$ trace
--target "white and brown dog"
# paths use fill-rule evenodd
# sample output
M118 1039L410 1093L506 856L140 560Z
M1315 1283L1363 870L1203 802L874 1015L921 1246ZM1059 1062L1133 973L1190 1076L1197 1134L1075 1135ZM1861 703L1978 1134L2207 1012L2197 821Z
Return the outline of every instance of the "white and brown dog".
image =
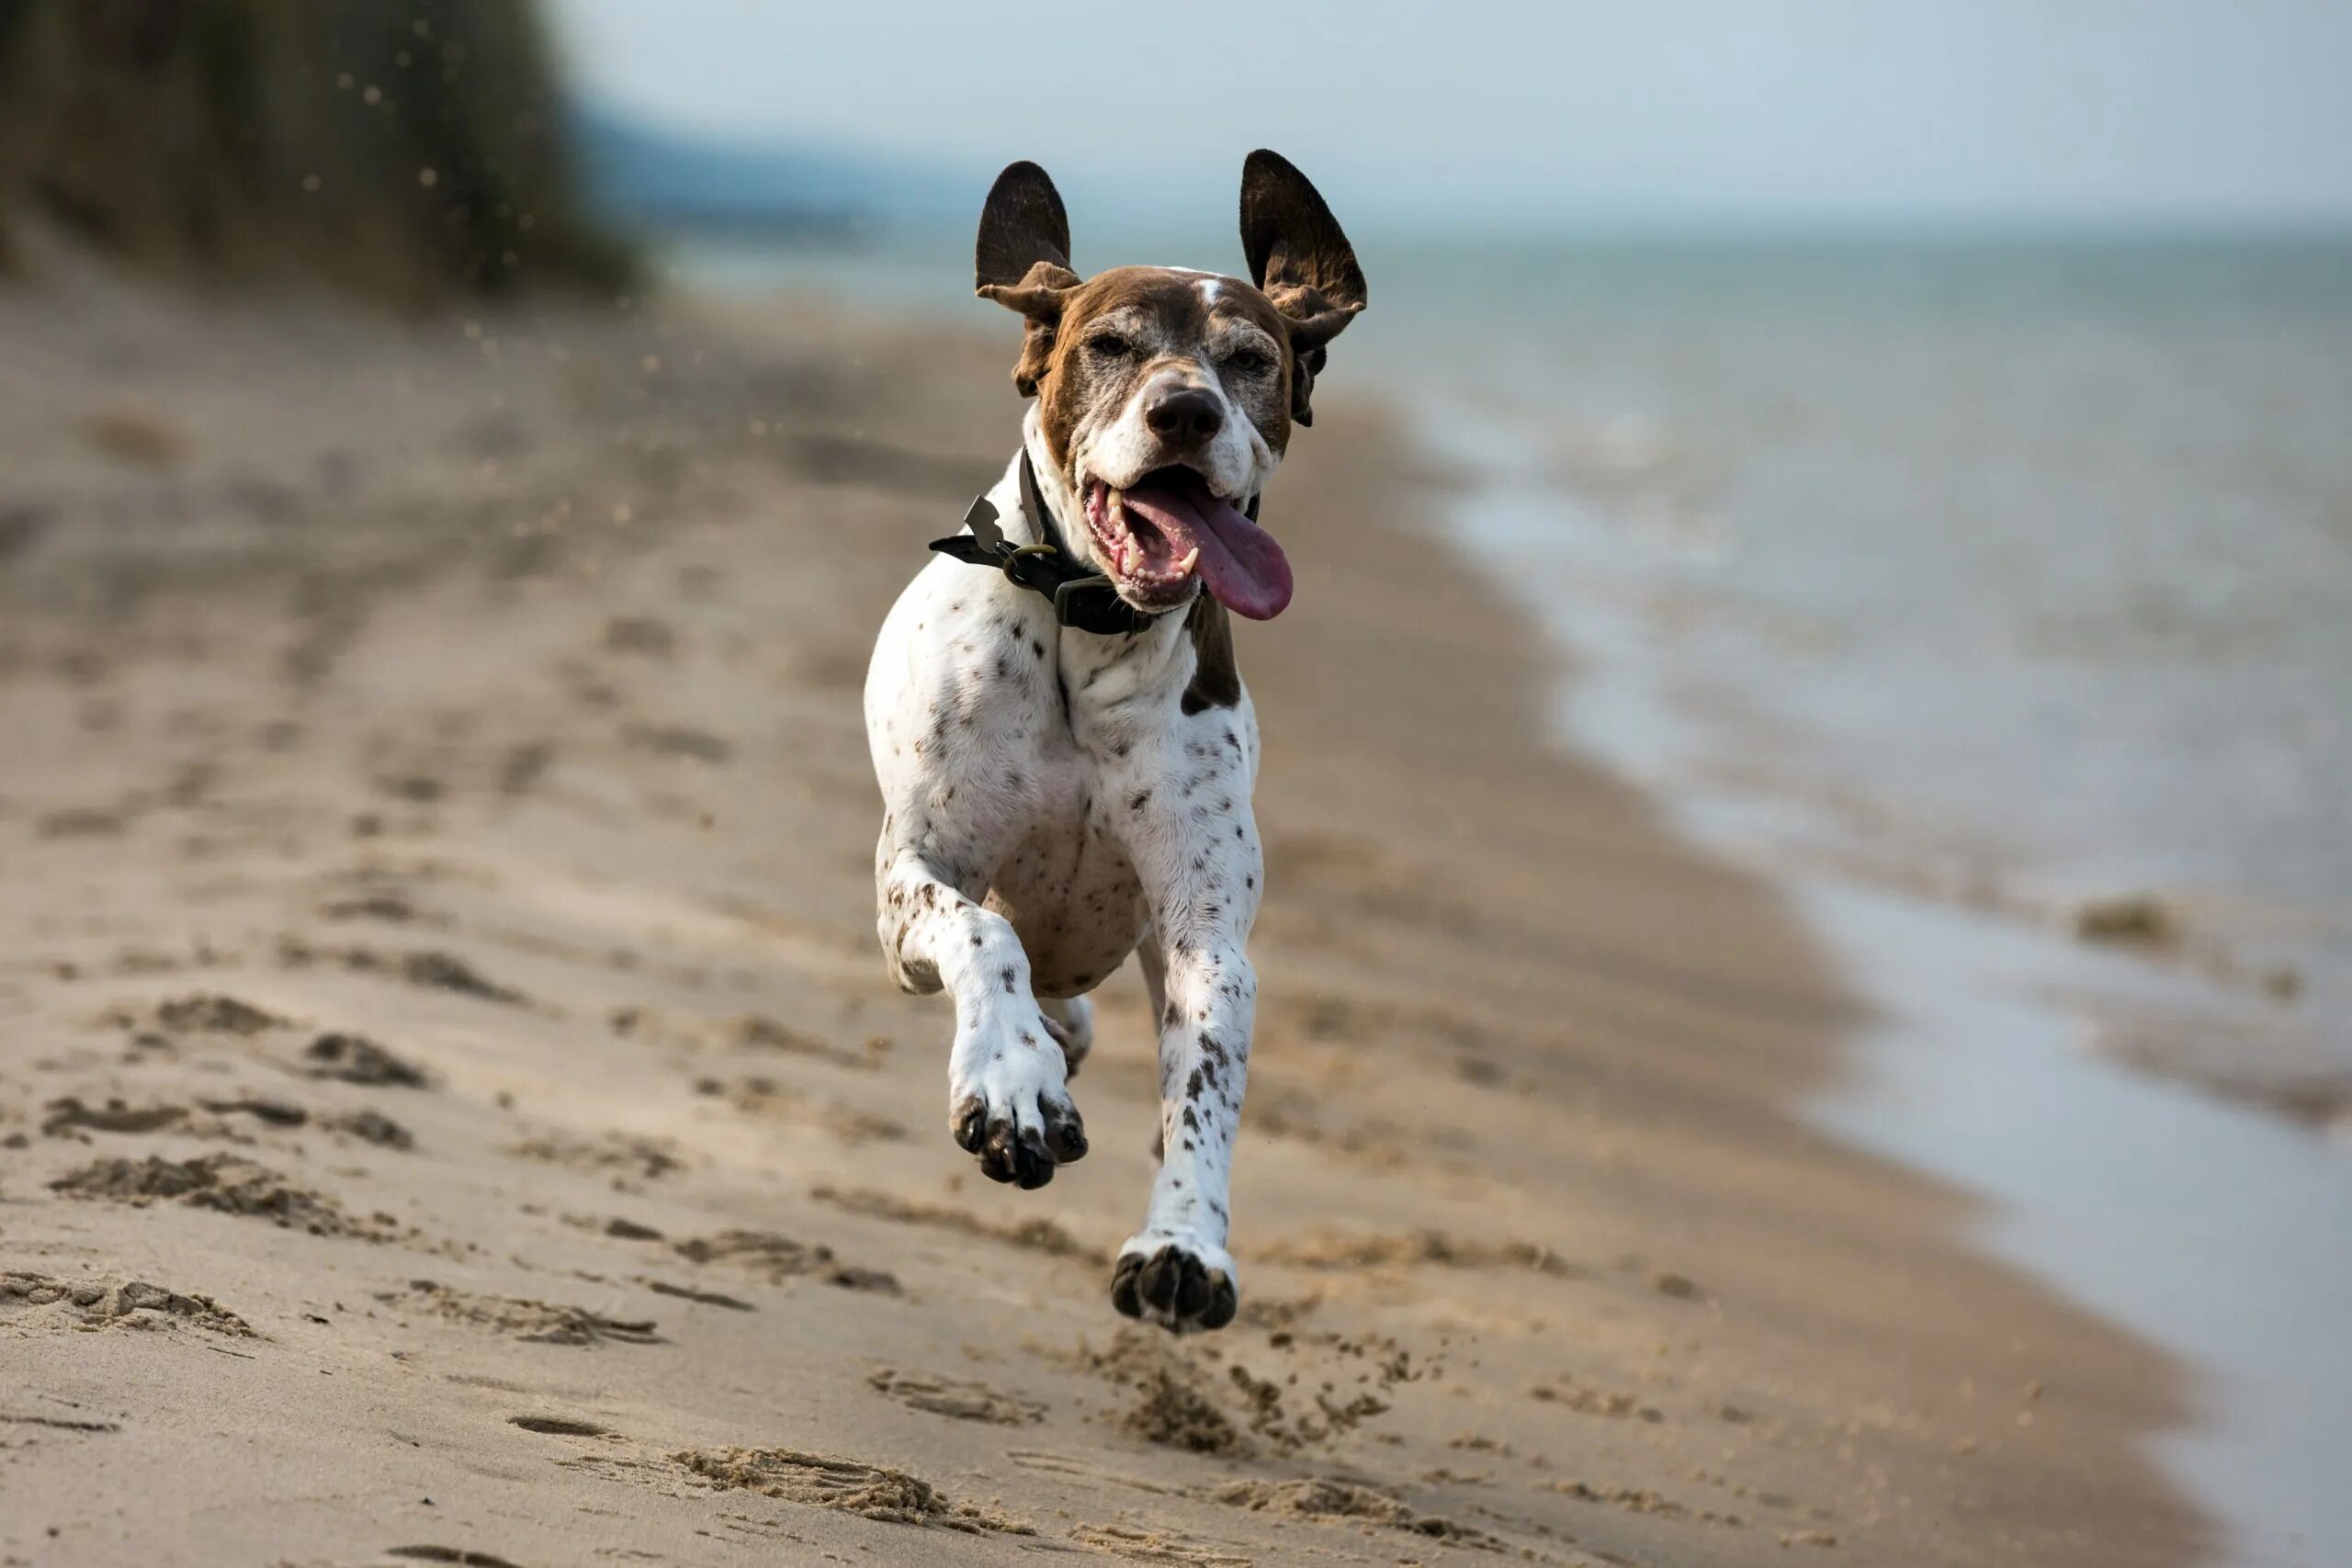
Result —
M977 243L978 291L1025 318L1015 386L1035 400L1009 468L899 599L881 628L865 690L865 722L886 808L876 858L879 940L902 989L950 992L957 1017L948 1079L952 1134L993 1179L1037 1188L1088 1147L1069 1085L1092 1042L1091 992L1134 952L1140 956L1159 1041L1160 1164L1143 1227L1122 1247L1111 1289L1117 1310L1181 1331L1224 1326L1238 1310L1237 1271L1227 1251L1229 1172L1250 1045L1257 984L1245 948L1263 891L1263 865L1250 799L1261 753L1253 707L1235 665L1228 612L1264 620L1284 609L1293 587L1283 551L1253 519L1295 426L1310 423L1309 392L1329 343L1366 303L1365 283L1348 241L1311 184L1282 157L1261 150L1244 163L1239 220L1251 281L1171 267L1120 266L1083 281L1071 268L1068 217L1045 171L1026 162L1006 168L987 197Z

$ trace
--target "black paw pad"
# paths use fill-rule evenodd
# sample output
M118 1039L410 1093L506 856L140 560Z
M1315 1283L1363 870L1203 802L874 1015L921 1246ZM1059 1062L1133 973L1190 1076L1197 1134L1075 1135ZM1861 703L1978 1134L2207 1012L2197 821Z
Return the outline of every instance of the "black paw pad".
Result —
M1117 1259L1112 1288L1112 1298L1115 1310L1128 1318L1141 1318L1142 1305L1139 1291L1139 1280L1145 1260L1141 1255L1124 1255Z
M1191 1254L1171 1244L1148 1256L1136 1254L1122 1256L1116 1264L1112 1288L1113 1305L1125 1316L1142 1318L1148 1309L1153 1318L1177 1331L1222 1328L1230 1323L1238 1312L1238 1292L1231 1278L1222 1270L1214 1270Z
M1046 1106L1046 1142L1059 1163L1072 1163L1084 1157L1089 1146L1081 1118L1074 1106L1056 1107Z
M987 1122L985 1136L978 1152L982 1173L996 1181L1015 1183L1023 1190L1034 1190L1051 1182L1057 1162L1046 1144L1044 1134L1036 1129L1019 1130L1009 1118L995 1118Z
M970 1096L957 1104L951 1114L951 1123L954 1138L958 1146L968 1153L979 1154L986 1129L986 1104L978 1096Z

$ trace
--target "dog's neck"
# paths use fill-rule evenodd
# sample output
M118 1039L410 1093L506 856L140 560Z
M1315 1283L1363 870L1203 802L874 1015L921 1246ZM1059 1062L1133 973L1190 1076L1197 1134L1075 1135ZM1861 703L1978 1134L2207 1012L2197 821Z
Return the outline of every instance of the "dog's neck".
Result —
M1020 516L1024 544L1055 543L1074 560L1099 571L1102 565L1085 525L1081 501L1071 490L1058 466L1052 459L1044 436L1039 408L1033 404L1024 416L1023 426L1023 448L1028 459L1039 496L1051 514L1050 520L1027 516L1025 505ZM1014 530L1005 528L1009 538Z
M1072 727L1084 738L1090 724L1125 728L1125 713L1181 692L1192 677L1195 658L1186 631L1189 616L1181 611L1162 615L1141 631L1125 636L1102 635L1068 627L1060 629L1057 664L1068 698ZM1033 405L1023 421L1023 446L1035 476L1038 494L1052 519L1030 517L1019 503L1000 516L999 527L1023 544L1053 543L1098 570L1102 565L1087 531L1081 504L1046 446L1038 409Z

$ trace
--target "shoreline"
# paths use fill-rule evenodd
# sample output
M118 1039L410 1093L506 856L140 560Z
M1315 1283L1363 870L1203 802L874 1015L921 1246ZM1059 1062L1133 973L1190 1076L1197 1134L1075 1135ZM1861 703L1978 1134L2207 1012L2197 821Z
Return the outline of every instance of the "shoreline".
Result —
M1676 691L1614 576L1592 583L1588 552L1624 547L1623 520L1486 440L1440 406L1427 419L1488 477L1456 505L1455 531L1485 557L1509 558L1549 547L1566 558L1553 602L1498 574L1497 585L1544 622L1582 674L1560 692L1554 716L1564 746L1604 763L1660 804L1673 829L1767 878L1870 1007L1844 1072L1801 1107L1806 1124L1976 1197L1987 1209L1971 1233L1979 1247L2179 1359L2198 1382L2199 1420L2154 1442L2170 1472L2222 1522L2231 1562L2317 1563L2352 1541L2352 1514L2332 1502L2323 1456L2344 1449L2352 1362L2336 1350L2329 1303L2352 1303L2352 1279L2334 1245L2352 1210L2324 1100L2287 1108L2252 1091L2259 1063L2215 1075L2118 1058L2105 1039L2116 1020L2168 1021L2182 1035L2219 1018L2212 969L2168 948L2099 942L1997 890L1997 884L1894 871L1890 847L1826 832L1766 762L1727 768L1720 759L1794 738Z
M7 1269L59 1284L0 1300L0 1342L38 1348L43 1371L10 1395L0 1547L42 1563L247 1551L346 1560L412 1540L532 1562L624 1548L663 1561L773 1561L779 1543L921 1562L1020 1562L1032 1538L1136 1562L1470 1561L1495 1545L1547 1562L1739 1566L1782 1544L1840 1562L1934 1566L2081 1554L2152 1568L2198 1561L2205 1529L2138 1449L2183 1416L2177 1369L1962 1245L1965 1201L1808 1129L1795 1107L1837 1080L1863 1011L1771 887L1676 837L1657 805L1552 746L1544 640L1410 514L1434 496L1382 412L1335 393L1269 503L1299 571L1298 604L1239 649L1267 732L1262 1012L1235 1201L1245 1318L1227 1335L1180 1343L1121 1331L1098 1267L1143 1193L1152 1075L1131 976L1108 987L1098 1049L1079 1086L1096 1152L1039 1194L991 1190L939 1134L937 1006L889 995L870 949L870 794L854 696L871 629L940 521L996 468L1017 414L1001 342L822 312L666 303L639 318L522 317L402 330L326 306L211 308L103 282L45 301L0 293L0 412L40 437L11 485L45 520L7 563L0 705L21 744L0 775L11 884L0 1028L45 1043L0 1069L0 1134L24 1137L0 1200ZM261 1168L197 1202L147 1175L220 1157ZM356 1032L418 1072L408 1086L320 1041ZM147 464L94 433L143 423L178 455ZM808 1452L883 1471L844 1489ZM857 1517L880 1486L913 1522ZM371 1141L363 1111L394 1121L410 1146ZM211 1106L298 1109L300 1127Z

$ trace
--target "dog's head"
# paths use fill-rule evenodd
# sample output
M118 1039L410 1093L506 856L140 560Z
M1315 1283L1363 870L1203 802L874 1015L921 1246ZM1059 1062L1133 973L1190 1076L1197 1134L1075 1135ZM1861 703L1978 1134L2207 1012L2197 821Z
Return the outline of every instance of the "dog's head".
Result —
M1025 338L1013 378L1023 395L1040 399L1038 423L1057 490L1074 501L1080 517L1063 519L1069 546L1109 576L1123 599L1149 613L1185 605L1203 588L1236 613L1264 620L1281 612L1291 597L1291 572L1279 545L1247 514L1283 456L1293 426L1311 423L1310 393L1330 342L1366 304L1366 283L1345 235L1308 180L1278 154L1259 150L1244 162L1239 220L1250 279L1157 266L1120 266L1082 280L1071 266L1068 216L1049 178L1035 164L1015 163L999 176L983 209L976 253L978 293L1023 314Z

